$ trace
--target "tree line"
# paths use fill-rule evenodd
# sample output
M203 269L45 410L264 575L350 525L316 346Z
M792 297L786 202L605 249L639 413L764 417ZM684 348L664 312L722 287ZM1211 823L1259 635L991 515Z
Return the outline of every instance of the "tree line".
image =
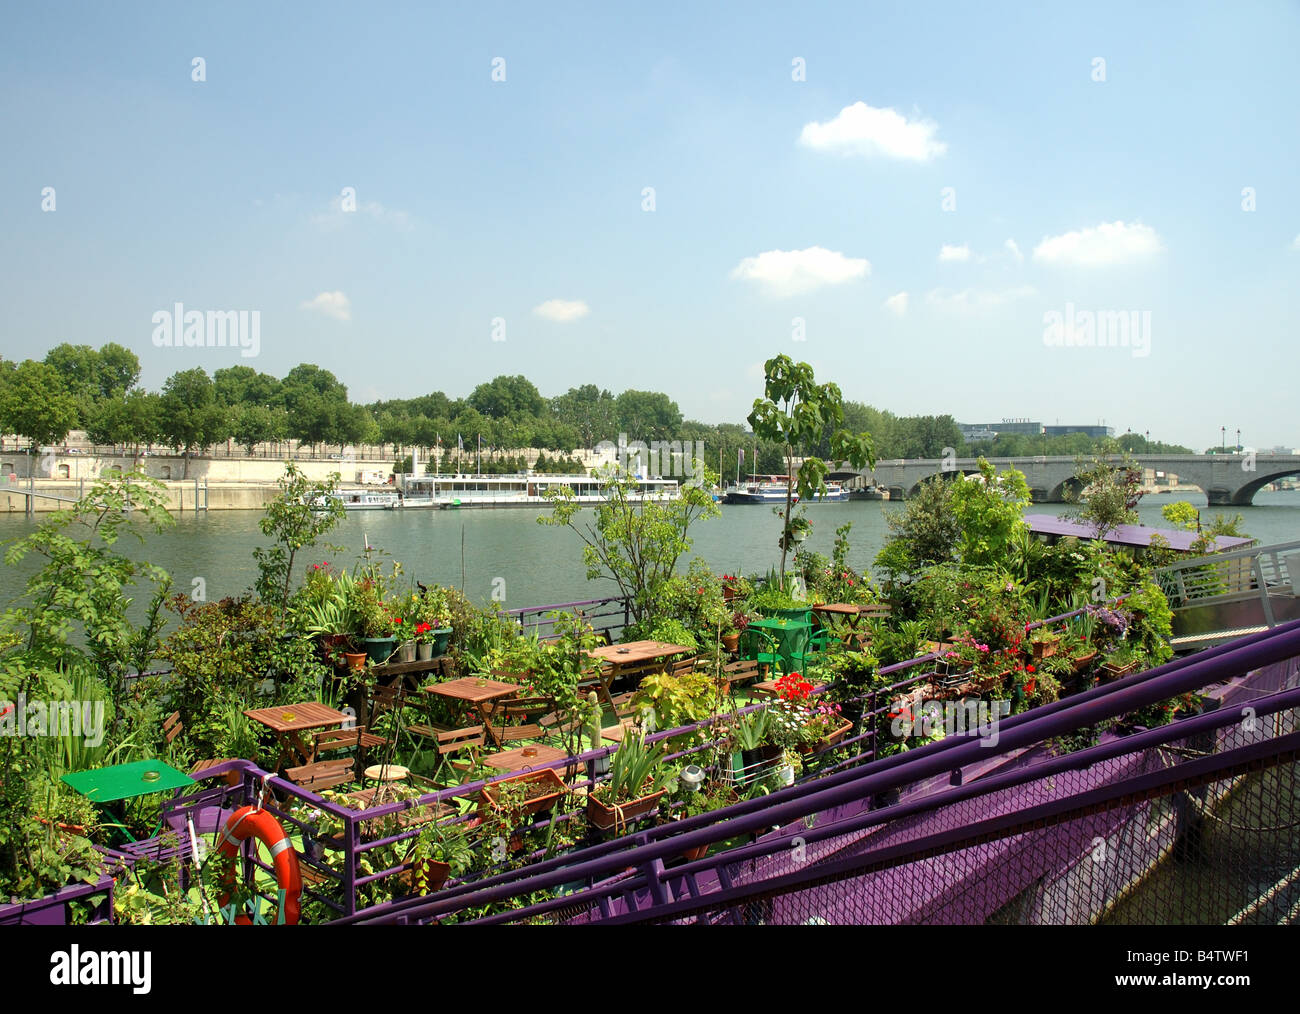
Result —
M724 478L740 473L780 474L786 469L781 445L757 440L747 426L734 423L710 424L684 418L676 402L663 392L628 390L618 394L588 383L547 399L526 376L500 376L478 385L465 399L441 393L362 404L350 402L346 386L329 371L308 362L297 365L281 379L240 364L209 373L198 366L172 374L157 393L139 388L140 365L135 353L113 342L99 348L65 343L51 349L43 360L0 361L0 431L25 436L36 446L60 445L70 430L84 429L92 443L132 449L165 445L189 457L230 439L252 453L259 444L291 439L312 447L366 444L394 445L400 451L418 448L426 462L436 448L444 458L455 454L461 440L466 461L474 461L481 437L484 467L503 468L512 451L527 447L565 453L627 436L629 441L703 441L710 467L719 467ZM854 401L843 401L845 429L872 434L878 459L978 455L1074 454L1116 451L1190 453L1186 448L1151 442L1134 433L1108 442L1076 434L1051 438L1001 434L994 440L967 444L951 415L901 416ZM801 452L828 457L829 446L810 446Z

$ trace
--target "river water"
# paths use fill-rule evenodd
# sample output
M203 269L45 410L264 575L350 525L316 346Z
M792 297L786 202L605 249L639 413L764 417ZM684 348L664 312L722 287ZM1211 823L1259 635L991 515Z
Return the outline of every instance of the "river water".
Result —
M474 602L487 603L498 588L508 608L596 598L618 593L612 581L587 581L578 535L567 529L541 526L535 509L359 511L344 518L329 540L342 548L311 553L302 564L325 561L351 566L367 541L402 562L406 575L424 582L460 586ZM262 514L255 511L219 511L204 515L184 514L168 532L148 536L145 544L119 543L129 555L159 564L172 574L178 591L190 592L201 577L208 601L249 590L256 574L251 548L268 543L256 525ZM722 516L694 526L694 552L720 573L760 572L779 563L779 522L768 507L757 505L722 506ZM886 515L902 509L901 503L858 501L810 505L807 514L815 528L804 545L829 557L837 525L852 520L850 565L867 570L887 536ZM1244 530L1264 544L1300 540L1300 491L1260 492L1251 507L1222 509L1225 514L1240 510L1245 519ZM9 604L34 566L31 562L0 568L0 602ZM1146 497L1138 508L1143 523L1168 527L1160 515L1160 506L1181 497L1164 495ZM36 524L20 515L0 517L0 541L6 542L32 531ZM1030 506L1032 513L1063 513L1066 505ZM579 524L591 523L594 514L586 510L577 515ZM1211 518L1220 508L1203 509L1203 518Z

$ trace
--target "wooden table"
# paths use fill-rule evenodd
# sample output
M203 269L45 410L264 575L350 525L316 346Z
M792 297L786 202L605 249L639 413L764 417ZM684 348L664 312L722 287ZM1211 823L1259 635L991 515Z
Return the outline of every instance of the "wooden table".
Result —
M483 758L484 763L492 767L509 772L525 772L564 759L568 756L565 751L549 746L539 744L534 746L523 746L510 750L490 755ZM525 750L536 750L535 754L528 756L523 755Z
M425 693L438 695L454 702L462 715L472 706L477 711L488 734L499 747L502 743L494 726L494 702L517 695L520 687L516 684L475 677L463 677L454 680L428 685L422 688Z
M869 607L865 607L852 603L822 603L813 606L813 611L823 617L837 617L843 619L846 630L836 631L841 642L850 647L856 643L860 649L866 646L866 636L859 628L859 623ZM823 625L830 629L829 625L824 622Z
M617 709L613 701L611 685L623 669L672 655L693 651L687 646L649 640L643 640L614 645L606 645L589 652L594 657L609 664L609 669L598 674L605 697L611 708Z
M281 751L275 766L277 770L287 767L311 764L315 759L314 744L309 746L302 741L299 732L341 727L349 716L318 702L303 702L297 704L259 709L250 709L243 712L249 719L272 730L281 744ZM293 764L285 764L290 759Z

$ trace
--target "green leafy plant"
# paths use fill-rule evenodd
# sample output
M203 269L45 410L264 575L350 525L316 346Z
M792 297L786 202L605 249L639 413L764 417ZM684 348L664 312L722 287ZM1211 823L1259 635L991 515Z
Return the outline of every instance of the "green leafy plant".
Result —
M610 805L625 802L657 791L670 773L663 764L667 751L662 742L648 747L640 730L629 730L611 759L609 780L592 791L598 800Z

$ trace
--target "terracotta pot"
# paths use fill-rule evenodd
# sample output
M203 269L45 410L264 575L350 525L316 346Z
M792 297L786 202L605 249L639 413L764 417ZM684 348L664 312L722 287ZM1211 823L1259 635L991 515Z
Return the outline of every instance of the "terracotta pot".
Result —
M349 652L345 652L344 657L349 668L355 671L364 670L367 663L368 657L366 652L359 652L355 653Z
M657 810L659 800L666 790L662 790L616 805L607 805L590 794L587 798L586 816L590 825L599 831L625 830L627 826Z
M736 633L728 634L722 636L721 640L724 650L730 653L734 653L738 650L740 635L737 631Z

